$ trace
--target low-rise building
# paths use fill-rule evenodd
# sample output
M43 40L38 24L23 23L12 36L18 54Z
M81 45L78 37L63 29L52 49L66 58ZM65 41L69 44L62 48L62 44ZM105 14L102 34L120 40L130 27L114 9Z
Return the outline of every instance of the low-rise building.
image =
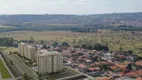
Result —
M108 53L104 53L102 57L103 60L110 60L114 58L114 55L112 53L106 52Z

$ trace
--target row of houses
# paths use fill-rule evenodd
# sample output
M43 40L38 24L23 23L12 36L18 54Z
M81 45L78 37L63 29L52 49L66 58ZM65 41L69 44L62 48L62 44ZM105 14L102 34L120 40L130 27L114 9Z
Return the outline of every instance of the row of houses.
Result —
M138 78L142 79L141 78L141 74L142 75L140 72L142 72L142 67L141 69L142 64L141 62L142 60L137 58L139 57L127 52L106 52L93 50L89 50L80 48L76 48L68 47L70 48L62 49L62 53L65 55L64 60L64 65L67 66L91 76L95 77L96 79L97 80L115 80L117 79L124 80L120 78L124 78L126 77L131 78L135 80ZM139 59L134 63L134 59L137 59L135 58Z

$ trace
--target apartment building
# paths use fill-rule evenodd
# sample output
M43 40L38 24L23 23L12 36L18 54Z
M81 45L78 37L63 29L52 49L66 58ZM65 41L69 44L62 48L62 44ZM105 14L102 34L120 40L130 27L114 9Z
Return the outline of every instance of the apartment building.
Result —
M29 45L25 48L27 48L26 52L27 51L25 54L26 54L26 58L33 60L36 60L37 55L37 51L36 47Z
M25 43L19 43L18 46L18 51L21 56L24 56L24 49L26 45Z
M36 47L29 44L23 43L19 43L18 46L18 51L20 55L32 60L36 60L37 55L37 51Z
M63 69L63 58L61 53L54 51L40 50L39 49L37 56L38 68L38 72L43 74L44 73L51 73L59 71Z

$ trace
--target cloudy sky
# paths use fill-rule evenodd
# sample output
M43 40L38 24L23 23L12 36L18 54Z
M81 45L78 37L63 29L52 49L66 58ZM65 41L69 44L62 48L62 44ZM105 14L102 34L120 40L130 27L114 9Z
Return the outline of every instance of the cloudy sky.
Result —
M95 14L106 13L129 12L142 12L142 0L0 0L0 14L47 14L45 13L52 14Z

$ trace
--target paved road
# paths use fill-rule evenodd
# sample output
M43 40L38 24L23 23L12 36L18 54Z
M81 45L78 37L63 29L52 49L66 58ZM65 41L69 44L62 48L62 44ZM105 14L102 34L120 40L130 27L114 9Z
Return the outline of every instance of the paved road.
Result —
M26 74L34 79L34 80L38 80L38 77L35 72L24 64L23 60L21 60L21 58L15 54L11 54L10 56L9 54L9 57L19 69L22 73L26 73Z

